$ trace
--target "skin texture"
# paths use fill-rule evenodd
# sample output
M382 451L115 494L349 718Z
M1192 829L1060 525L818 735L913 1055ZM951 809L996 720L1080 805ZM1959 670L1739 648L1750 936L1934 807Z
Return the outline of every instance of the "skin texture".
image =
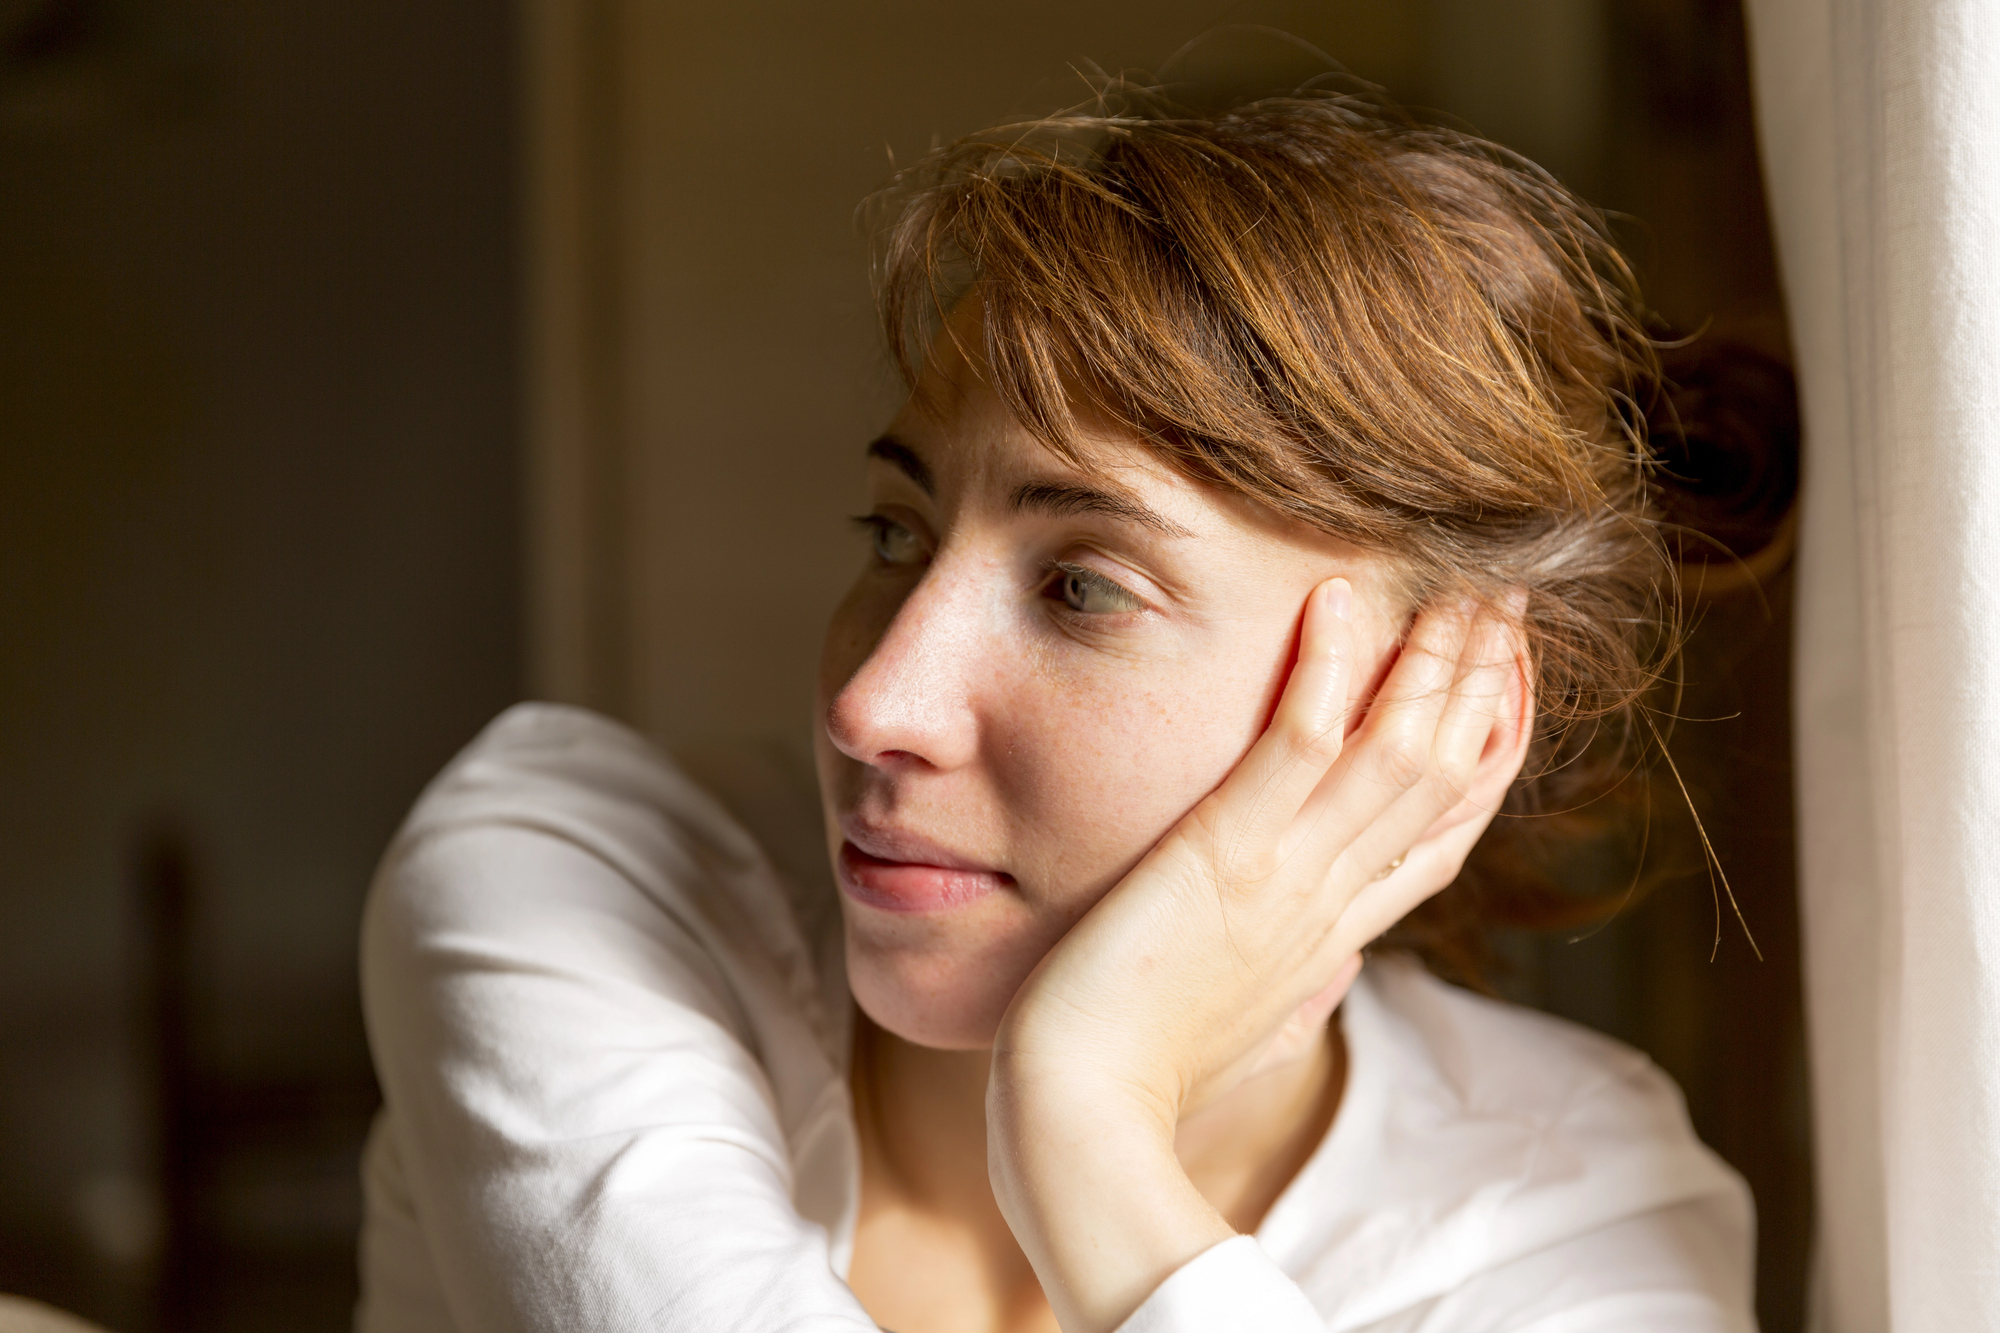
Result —
M1517 640L1504 618L1453 607L1412 618L1382 563L1334 539L1192 483L1108 430L1086 440L1089 472L1067 465L1027 434L946 340L933 363L929 412L908 406L870 454L874 554L830 625L821 670L818 757L830 848L842 887L850 983L866 1020L855 1056L856 1101L864 1142L863 1202L851 1283L878 1321L906 1332L1115 1328L1173 1268L1260 1219L1336 1114L1345 1056L1326 1020L1358 970L1359 948L1454 875L1521 763L1529 712Z

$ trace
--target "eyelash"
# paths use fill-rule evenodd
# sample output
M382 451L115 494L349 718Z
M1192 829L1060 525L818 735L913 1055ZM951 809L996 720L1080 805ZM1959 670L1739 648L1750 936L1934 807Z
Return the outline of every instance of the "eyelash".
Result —
M1053 601L1061 603L1066 613L1079 617L1092 617L1110 614L1123 614L1142 609L1145 605L1142 599L1118 582L1091 568L1073 562L1056 560L1046 567L1041 588L1044 595ZM915 535L904 525L883 514L854 515L850 521L869 536L873 557L886 566L901 564L883 554L883 543L891 532L903 532L915 541ZM1114 600L1129 603L1112 611L1087 612L1071 605L1064 584L1071 579Z
M896 564L883 554L883 542L891 531L902 531L915 540L915 534L905 525L881 514L851 515L851 522L868 535L871 555L883 564Z
M1050 564L1050 574L1061 576L1054 583L1044 583L1045 592L1062 603L1066 611L1075 616L1098 616L1110 614L1126 614L1144 608L1143 600L1119 583L1093 569L1066 561L1055 561ZM1130 603L1113 611L1086 612L1070 605L1062 584L1073 578L1093 589L1102 591L1114 599Z

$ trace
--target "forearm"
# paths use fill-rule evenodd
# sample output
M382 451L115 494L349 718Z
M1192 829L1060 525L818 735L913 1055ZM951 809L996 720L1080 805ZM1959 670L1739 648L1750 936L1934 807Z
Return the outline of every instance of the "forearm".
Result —
M865 1330L875 1325L830 1267L824 1227L799 1215L790 1191L791 1158L772 1095L735 1029L709 953L639 895L631 880L577 845L524 828L483 827L434 835L390 859L372 895L364 926L363 985L374 1055L394 1126L370 1182L370 1245L421 1246L421 1256L397 1252L403 1287L371 1286L367 1328L408 1325L413 1300L447 1303L459 1328L561 1329L657 1326L667 1310L671 1327Z
M1065 1333L1111 1333L1169 1276L1188 1262L1236 1233L1192 1183L1175 1155L1172 1117L1109 1089L1092 1089L1080 1078L1053 1074L1038 1080L997 1068L989 1093L989 1167L995 1194Z

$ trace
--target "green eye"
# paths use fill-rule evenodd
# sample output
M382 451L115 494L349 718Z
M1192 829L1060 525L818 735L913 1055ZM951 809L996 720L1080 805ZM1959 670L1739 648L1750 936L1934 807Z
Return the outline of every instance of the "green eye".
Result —
M903 525L880 514L859 516L854 521L868 532L871 549L875 557L885 564L899 566L921 563L923 558L922 545L916 534Z
M1066 563L1058 563L1055 568L1058 576L1053 590L1071 610L1081 614L1116 614L1144 609L1144 602L1115 582L1088 568Z

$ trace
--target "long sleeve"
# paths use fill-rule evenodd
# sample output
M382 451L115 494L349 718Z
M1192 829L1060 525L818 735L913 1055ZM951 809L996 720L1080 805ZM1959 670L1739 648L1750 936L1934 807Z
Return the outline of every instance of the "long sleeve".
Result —
M379 874L363 923L363 1000L387 1111L371 1161L371 1226L393 1241L398 1208L437 1285L429 1303L393 1281L371 1282L359 1321L362 1333L421 1328L443 1307L457 1330L798 1330L802 1333L873 1333L875 1327L835 1271L830 1230L852 1193L845 1171L846 1095L798 981L743 938L773 931L777 899L745 903L725 846L693 844L643 785L582 821L566 819L560 783L536 792L515 773L460 763L414 817Z
M1351 1070L1333 1130L1266 1217L1257 1235L1269 1272L1241 1260L1240 1289L1269 1288L1288 1274L1332 1333L1605 1333L1636 1327L1668 1333L1749 1333L1754 1217L1744 1183L1697 1140L1672 1082L1639 1053L1574 1025L1447 987L1405 960L1372 960L1340 1011ZM1183 1325L1164 1321L1145 1333L1179 1333Z
M1239 1235L1207 1250L1172 1273L1120 1327L1118 1333L1302 1333L1326 1333L1327 1325L1298 1287L1264 1253L1252 1236Z
M1124 1324L1119 1333L1503 1333L1756 1333L1742 1279L1743 1221L1729 1199L1703 1199L1663 1207L1567 1239L1471 1277L1449 1292L1366 1324L1327 1318L1251 1236L1238 1236L1203 1253L1170 1276Z

